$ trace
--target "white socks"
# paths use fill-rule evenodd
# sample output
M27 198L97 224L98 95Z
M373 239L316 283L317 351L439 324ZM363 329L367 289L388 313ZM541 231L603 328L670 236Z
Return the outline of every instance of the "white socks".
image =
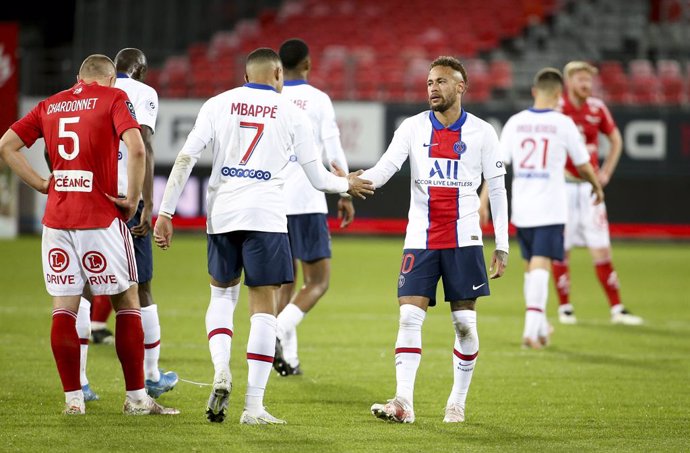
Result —
M277 318L277 337L280 339L284 358L291 367L296 367L299 363L297 348L298 348L296 328L303 319L305 314L301 309L291 302L280 313Z
M276 317L270 314L258 313L250 317L251 324L247 347L248 382L245 400L245 409L252 415L258 415L264 410L263 397L272 367L275 351L277 323Z
M158 364L160 353L160 341L161 333L159 320L156 303L141 309L142 325L144 333L144 367L145 379L156 382L160 381L160 374Z
M535 269L525 274L524 293L526 304L525 325L523 333L523 338L536 341L541 332L548 328L545 312L547 303L549 278L549 272L544 269Z
M396 397L403 397L413 405L413 396L416 373L421 360L422 337L421 332L426 313L423 309L410 304L402 304L400 308L399 330L396 343L395 357L397 390L396 388Z
M233 319L234 311L238 301L240 289L240 285L238 284L232 287L222 288L211 286L211 297L206 316L206 330L209 342L209 348L213 365L216 374L221 371L227 371L229 374L229 366L231 350L231 342L233 334Z
M477 358L479 347L479 341L476 324L477 324L477 316L476 311L472 310L451 311L451 318L456 332L453 355L453 372L454 380L452 390L448 400L447 405L456 404L464 407Z
M91 331L90 310L91 305L89 301L82 297L79 306L77 314L76 328L80 343L80 383L82 387L89 383L86 373L89 340Z

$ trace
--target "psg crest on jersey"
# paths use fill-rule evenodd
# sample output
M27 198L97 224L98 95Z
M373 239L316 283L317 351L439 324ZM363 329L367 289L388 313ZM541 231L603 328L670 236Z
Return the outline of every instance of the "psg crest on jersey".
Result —
M467 149L467 145L462 141L457 141L459 142L455 142L453 146L453 150L456 154L460 156L465 153Z

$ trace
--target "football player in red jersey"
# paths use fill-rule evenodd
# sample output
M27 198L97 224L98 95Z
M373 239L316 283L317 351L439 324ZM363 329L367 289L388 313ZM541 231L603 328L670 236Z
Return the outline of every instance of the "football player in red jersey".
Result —
M106 55L90 55L81 65L77 83L71 88L56 94L41 102L24 117L12 125L0 140L0 156L23 181L36 190L47 195L42 244L43 272L48 292L53 298L53 314L51 332L51 345L65 394L65 415L85 414L84 398L79 373L80 345L76 327L77 311L84 286L88 284L93 295L110 294L116 311L117 353L122 365L126 387L126 396L123 412L127 414L177 414L178 410L161 407L145 392L143 366L144 348L139 301L137 295L137 271L133 256L132 239L125 222L134 215L142 189L145 150L132 104L122 90L112 88L116 79L115 66ZM43 136L53 170L51 177L43 179L31 166L21 152L23 147L30 147ZM120 139L124 141L130 153L128 172L130 184L126 198L117 198L117 152Z
M596 274L607 296L611 312L611 322L616 324L639 325L643 322L642 318L633 315L626 310L620 299L618 278L612 264L612 255L605 202L594 206L591 197L591 184L581 179L570 160L566 164L566 175L568 195L568 219L565 229L565 248L566 252L564 261L553 261L553 273L559 299L559 321L565 324L575 324L576 320L573 308L569 298L570 286L568 259L570 249L575 246L584 246L588 248L594 263ZM621 135L606 105L599 99L591 96L593 80L598 71L595 67L584 61L572 61L565 66L564 71L567 89L560 106L562 112L573 120L582 134L590 155L590 161L603 188L607 185L614 172L622 152L622 140ZM600 133L604 134L609 142L609 153L600 168L598 156Z

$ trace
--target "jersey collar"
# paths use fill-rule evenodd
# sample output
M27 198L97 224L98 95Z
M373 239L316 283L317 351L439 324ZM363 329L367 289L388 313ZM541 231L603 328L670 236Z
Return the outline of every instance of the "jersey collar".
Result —
M537 109L532 107L532 108L527 109L531 112L536 113L545 113L554 111L555 110L547 108L543 109Z
M117 78L131 78L126 73L118 72L117 73Z
M306 80L302 79L296 79L294 80L285 80L284 82L284 86L290 86L307 85L308 83Z
M447 128L448 130L455 131L459 131L465 122L467 118L467 113L462 108L461 114L458 120ZM445 129L445 127L435 116L433 110L429 110L429 117L432 123L433 129L440 130Z
M256 83L246 83L242 86L255 89L267 90L271 90L277 92L277 90L273 87L269 85Z

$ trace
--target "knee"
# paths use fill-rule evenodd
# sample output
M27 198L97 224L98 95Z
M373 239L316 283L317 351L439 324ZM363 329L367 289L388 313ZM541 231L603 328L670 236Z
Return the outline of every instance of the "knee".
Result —
M401 328L416 328L420 329L424 321L426 312L420 308L410 304L405 304L400 306L400 319L399 323Z

